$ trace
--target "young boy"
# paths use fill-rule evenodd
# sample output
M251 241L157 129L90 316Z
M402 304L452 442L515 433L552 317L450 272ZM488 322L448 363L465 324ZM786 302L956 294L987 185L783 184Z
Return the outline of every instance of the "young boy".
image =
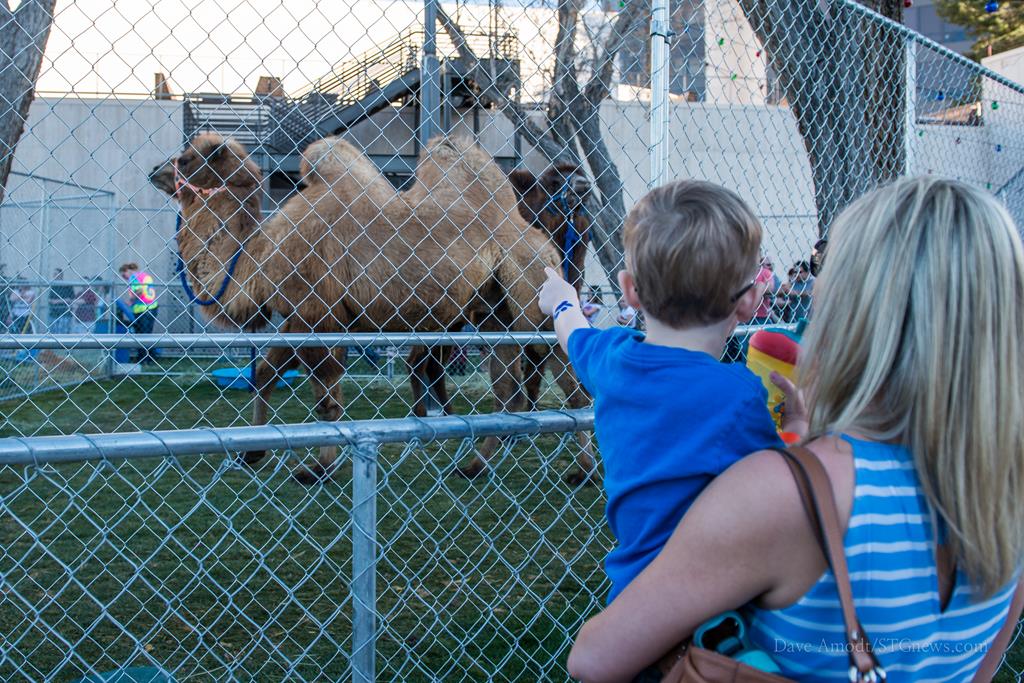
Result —
M656 556L687 509L712 479L748 453L771 446L782 446L767 408L767 393L760 380L743 365L719 363L726 342L739 320L750 320L764 293L764 283L756 284L762 229L756 217L737 195L719 186L699 181L677 181L651 191L636 204L625 221L626 269L617 275L626 303L644 313L647 335L621 326L605 330L591 329L582 313L575 289L549 267L538 305L554 317L556 333L581 382L595 399L595 432L603 456L609 525L619 544L606 559L606 571L612 582L609 603Z

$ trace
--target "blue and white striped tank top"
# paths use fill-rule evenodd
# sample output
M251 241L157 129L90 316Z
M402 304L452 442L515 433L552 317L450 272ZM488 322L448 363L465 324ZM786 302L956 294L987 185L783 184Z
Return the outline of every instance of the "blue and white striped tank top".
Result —
M1006 618L1015 587L1012 583L984 602L976 602L964 575L957 571L955 590L944 613L940 608L934 538L928 504L919 484L910 453L900 446L843 438L852 445L855 462L855 498L844 543L857 613L891 681L970 681ZM778 610L749 609L751 641L772 657L788 677L804 681L847 681L849 663L838 595L832 570L828 570L794 605Z

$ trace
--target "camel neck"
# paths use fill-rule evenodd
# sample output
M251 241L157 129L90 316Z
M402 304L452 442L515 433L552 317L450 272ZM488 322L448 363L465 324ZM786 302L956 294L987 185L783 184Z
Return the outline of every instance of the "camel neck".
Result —
M257 285L254 261L243 252L252 248L261 237L260 223L261 217L259 193L247 192L241 200L239 188L230 188L226 191L207 197L193 195L183 202L182 210L183 224L177 236L179 253L187 273L189 284L199 301L216 301L204 309L204 314L211 318L222 315L238 324L251 324L255 300L250 296L238 296L239 289Z

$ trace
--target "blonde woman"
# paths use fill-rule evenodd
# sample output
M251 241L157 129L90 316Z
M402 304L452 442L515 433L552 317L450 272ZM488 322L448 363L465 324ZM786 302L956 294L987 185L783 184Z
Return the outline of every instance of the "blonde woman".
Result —
M846 533L844 541L858 616L890 681L988 681L996 670L1020 613L1024 593L1017 588L1024 549L1024 274L1024 253L1012 220L992 196L962 183L926 177L898 181L853 203L832 226L829 261L816 286L815 316L805 341L800 369L810 418L809 446L829 473ZM661 553L608 608L584 625L569 656L569 673L585 682L629 680L712 616L745 604L751 643L770 655L786 677L810 681L847 681L849 664L835 583L815 540L789 470L778 453L762 451L743 459L715 480L687 513Z

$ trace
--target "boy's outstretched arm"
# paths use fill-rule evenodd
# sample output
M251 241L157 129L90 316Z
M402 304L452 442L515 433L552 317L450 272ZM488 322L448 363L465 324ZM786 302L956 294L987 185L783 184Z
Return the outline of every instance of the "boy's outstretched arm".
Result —
M568 353L568 340L573 331L582 328L588 328L589 324L582 312L578 294L575 288L561 277L559 273L550 267L544 267L547 278L541 288L538 299L538 305L543 312L553 317L555 330L561 348Z

